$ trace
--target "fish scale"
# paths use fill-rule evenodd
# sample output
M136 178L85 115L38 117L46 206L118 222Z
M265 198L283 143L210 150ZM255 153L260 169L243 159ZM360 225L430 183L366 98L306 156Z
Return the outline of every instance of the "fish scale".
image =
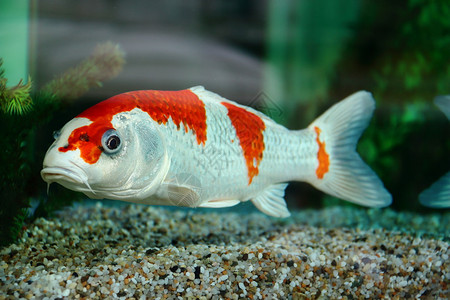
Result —
M206 198L202 201L212 199L248 199L252 195L273 183L299 180L314 170L317 163L315 155L318 147L314 136L309 130L291 131L269 120L264 120L266 130L262 133L265 146L261 163L258 167L259 174L251 184L248 183L248 171L239 139L223 105L215 100L211 101L208 97L200 95L200 99L205 103L207 119L207 139L204 146L194 143L192 135L184 134L184 130L177 130L172 122L163 128L166 135L171 137L167 139L170 156L172 161L168 177L174 177L181 170L199 179L197 182L201 183L202 195ZM293 155L293 153L304 153L304 155ZM280 151L280 146L284 147L285 151Z
M202 196L206 199L213 197L220 199L229 197L237 192L241 183L246 183L248 180L246 167L239 141L223 106L218 106L216 102L210 103L204 99L206 109L207 137L204 146L194 142L192 133L183 134L184 130L176 130L172 122L162 128L164 135L171 137L167 139L169 155L171 158L171 165L168 174L169 179L179 180L176 175L182 170L182 174L190 174L196 178L202 184L198 188L202 189Z
M289 181L306 181L328 194L365 206L380 207L389 205L392 199L375 173L364 163L356 152L356 144L362 132L368 125L374 109L374 101L370 93L362 91L354 94L334 105L304 130L291 131L278 124L260 112L226 99L201 87L195 87L187 90L177 91L138 91L121 94L101 102L82 113L64 126L46 155L41 173L47 183L57 182L70 189L82 192L92 198L106 198L148 204L199 207L225 207L251 200L258 209L269 215L277 217L288 217L289 213L284 198L284 191Z

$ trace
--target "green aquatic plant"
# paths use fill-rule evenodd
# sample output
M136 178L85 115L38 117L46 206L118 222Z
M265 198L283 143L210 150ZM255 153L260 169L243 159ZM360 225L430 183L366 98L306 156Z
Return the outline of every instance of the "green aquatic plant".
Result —
M388 37L389 41L389 46L381 56L379 62L380 67L374 70L374 77L377 83L377 93L384 97L395 95L401 90L410 101L431 101L438 94L448 93L450 78L450 65L448 61L448 49L450 49L450 37L448 33L450 29L450 7L447 0L428 1L424 0L408 0L404 10L399 15L395 29Z
M3 63L3 59L0 58L0 106L2 111L8 114L13 114L22 115L28 112L32 109L33 105L32 99L30 95L31 87L31 78L28 79L28 83L24 84L22 80L14 87L7 87L7 79L4 75L5 73L2 67Z
M57 188L52 191L51 200L48 199L45 185L41 180L39 173L45 152L37 150L36 144L40 127L50 121L53 117L55 112L62 109L70 103L69 101L80 97L94 86L99 86L104 81L116 76L120 71L124 63L124 55L117 45L107 43L98 46L92 55L78 66L66 72L49 83L40 91L32 91L32 83L30 79L27 84L20 84L11 88L6 87L6 79L4 70L0 67L0 102L1 106L0 115L0 126L5 129L2 137L3 145L0 157L0 164L3 168L0 177L0 246L6 245L17 240L21 233L26 220L48 215L55 210L81 198L79 194L66 192ZM33 215L30 210L32 206L36 210Z
M435 96L449 93L450 67L447 54L450 47L450 7L447 0L428 1L424 0L402 0L394 3L388 0L368 1L363 3L360 16L354 27L355 31L338 66L340 73L360 81L359 73L369 74L358 86L372 92L377 102L377 109L370 125L362 137L358 147L361 155L378 174L394 197L393 207L402 210L422 210L417 198L418 194L440 175L445 174L449 161L448 151L450 142L443 138L449 134L448 121L442 117L432 103ZM354 88L355 80L336 80L332 89L339 90Z
M376 131L368 132L372 145L365 144L366 153L372 153L368 159L380 166L386 181L390 184L393 195L396 199L395 204L398 209L423 209L418 203L417 196L421 189L425 188L430 178L445 172L439 169L444 165L448 165L447 153L449 148L442 136L448 136L448 126L445 119L439 117L431 102L435 96L449 92L450 70L447 53L450 48L450 38L447 33L450 32L450 7L445 0L430 1L422 0L408 0L398 17L394 29L387 37L386 49L382 49L377 60L377 67L373 68L373 76L375 83L374 91L377 99L389 107L389 117L385 117L377 124ZM427 161L427 164L417 164L417 161Z
M30 95L31 85L31 80L26 84L22 84L22 80L16 86L7 90L9 95L3 98L5 99L9 99L9 103L5 104L2 108L4 111L10 114L16 114L21 115L26 113L31 110L33 106L33 102Z

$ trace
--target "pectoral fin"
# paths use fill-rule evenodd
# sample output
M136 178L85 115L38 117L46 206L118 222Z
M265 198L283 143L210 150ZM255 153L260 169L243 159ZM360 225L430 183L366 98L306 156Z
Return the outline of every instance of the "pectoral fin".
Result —
M201 201L200 196L195 190L189 187L183 186L169 185L167 190L168 192L168 199L171 205L177 206L194 207L198 207Z
M211 200L200 205L199 205L200 207L215 208L229 207L234 206L240 203L240 201L238 200L232 200L227 199L223 200Z
M201 195L202 191L201 184L199 180L195 177L191 175L182 173L184 174L179 174L165 183L167 191L167 197L170 205L178 206L193 207L198 207L202 201Z
M271 216L284 218L290 216L290 212L287 208L284 198L285 189L288 184L283 183L281 184L275 184L268 187L264 190L261 193L251 200L256 207L262 212Z

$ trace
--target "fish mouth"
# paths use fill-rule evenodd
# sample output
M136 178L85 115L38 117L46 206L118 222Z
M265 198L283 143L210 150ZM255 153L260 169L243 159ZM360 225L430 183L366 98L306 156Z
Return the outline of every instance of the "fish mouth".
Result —
M41 175L43 179L43 180L49 183L63 181L67 181L73 183L83 184L86 180L86 178L84 178L74 171L67 168L59 167L44 167L41 171Z
M54 166L49 167L44 165L44 167L41 171L41 176L45 182L49 185L54 182L58 183L67 188L75 191L84 192L90 192L94 195L96 194L89 184L87 175L85 173L82 169L75 165L71 166L73 168Z

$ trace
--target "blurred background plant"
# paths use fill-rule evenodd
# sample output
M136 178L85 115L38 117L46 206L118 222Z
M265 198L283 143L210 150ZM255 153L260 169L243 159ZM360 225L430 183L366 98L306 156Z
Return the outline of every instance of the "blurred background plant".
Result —
M75 200L80 199L80 195L63 189L56 188L52 190L52 194L48 201L45 189L42 189L40 174L44 152L36 150L36 143L39 143L37 132L43 125L51 120L57 112L69 106L70 102L80 97L90 89L115 76L120 72L124 63L124 55L117 45L110 43L105 43L97 46L92 55L74 68L57 77L46 85L41 91L32 91L32 82L30 78L26 84L20 83L12 87L7 87L7 79L0 59L0 97L1 111L0 125L4 130L2 137L4 144L0 158L0 164L2 168L0 175L0 196L2 200L0 207L0 245L6 245L16 240L21 231L25 221L28 217L35 218L46 216L53 211L71 203Z
M424 210L417 201L417 195L438 178L447 172L450 166L449 152L450 148L450 124L432 102L436 95L450 94L450 58L448 54L450 47L450 4L443 0L430 1L422 0L410 0L393 3L385 0L375 2L367 1L359 19L356 33L339 65L341 74L357 70L357 64L363 61L370 71L372 82L372 92L382 107L376 114L371 126L363 137L359 149L361 154L376 170L392 193L395 201L394 207L399 209ZM387 12L381 8L396 5L395 17L389 9L388 15L381 18ZM357 54L355 49L367 49Z
M358 145L358 150L363 158L379 175L394 197L393 208L404 210L416 210L427 211L417 202L417 195L434 181L448 171L450 164L449 152L450 146L449 123L432 103L435 95L450 94L450 4L444 0L428 1L424 0L378 1L344 1L323 0L319 1L271 1L267 46L268 64L266 75L266 93L276 99L284 99L276 104L285 112L285 123L291 128L302 128L334 102L360 89L365 89L372 92L377 102L377 108L373 119ZM307 200L320 197L319 193L304 185L294 184L289 195L308 195L301 200L303 206L320 205ZM352 205L325 195L324 205Z

